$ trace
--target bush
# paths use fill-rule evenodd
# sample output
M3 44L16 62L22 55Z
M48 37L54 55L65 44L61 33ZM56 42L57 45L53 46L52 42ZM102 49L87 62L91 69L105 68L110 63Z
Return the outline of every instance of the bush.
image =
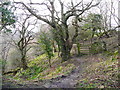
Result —
M81 29L80 34L77 38L77 40L81 39L82 40L89 40L92 36L92 32L93 31L89 30L84 31L86 30L82 30Z
M90 53L95 54L99 53L103 51L105 51L105 44L102 42L93 42L95 43L91 44L91 46L89 50L90 50Z
M28 80L35 79L37 78L38 74L42 72L44 69L42 67L34 66L33 67L29 67L29 68L25 70L21 69L16 75L16 76L19 80L19 78L24 78Z
M51 68L51 59L54 55L53 52L52 41L51 43L52 40L49 34L50 33L41 32L39 39L39 42L41 49L42 47L47 56L49 60L49 65Z

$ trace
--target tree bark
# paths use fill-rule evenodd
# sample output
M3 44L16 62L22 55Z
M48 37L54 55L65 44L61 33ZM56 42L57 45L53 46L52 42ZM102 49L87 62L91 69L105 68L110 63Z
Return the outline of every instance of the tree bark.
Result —
M22 67L24 70L28 68L27 63L25 58L22 58L21 62L22 60Z
M26 57L25 56L27 55L22 53L22 59L21 57L22 67L24 70L28 68L26 60Z
M70 52L72 48L72 44L70 42L66 41L67 42L63 43L63 46L61 48L61 55L62 61L67 61L70 57Z
M65 61L69 59L70 57L70 53L72 46L73 42L75 42L75 40L78 35L78 29L76 29L76 32L73 38L72 43L68 42L70 38L69 37L69 32L67 22L70 17L75 16L78 18L81 15L86 11L93 7L97 6L100 3L97 3L93 5L92 6L93 1L92 1L86 5L87 6L81 9L76 9L77 6L78 8L81 4L81 2L77 3L79 4L73 5L72 5L71 9L66 11L65 13L64 10L64 3L59 0L61 8L61 17L55 16L55 12L58 12L55 10L54 1L54 0L53 1L49 0L51 8L50 8L48 4L45 5L48 7L48 11L49 10L51 15L50 16L51 20L48 20L48 19L36 14L34 11L25 4L21 2L14 2L16 3L20 3L34 16L38 19L42 21L47 23L48 24L54 29L55 29L55 33L54 34L55 38L57 37L59 41L58 41L55 39L57 43L60 47L61 55L63 61ZM77 23L77 18L76 21ZM60 40L60 45L59 43ZM79 13L76 13L77 12ZM62 23L59 23L60 22Z
M80 43L77 43L78 55L80 55Z
M51 61L49 57L49 63L50 69L52 66L51 65Z

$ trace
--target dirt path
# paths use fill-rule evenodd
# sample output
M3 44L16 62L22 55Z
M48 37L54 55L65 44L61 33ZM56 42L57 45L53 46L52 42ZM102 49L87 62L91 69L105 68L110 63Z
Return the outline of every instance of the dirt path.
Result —
M30 83L24 85L20 84L18 84L15 82L11 82L11 79L10 81L8 80L2 80L4 81L3 88L75 88L75 87L77 83L77 81L81 79L81 75L85 68L87 64L87 63L91 63L88 61L91 61L84 58L80 57L82 58L78 57L78 58L76 57L72 59L74 59L75 60L71 63L74 63L76 65L76 69L73 70L68 76L64 76L50 80L48 82L48 80L41 83L42 82L38 82L35 84L34 82L30 84Z
M3 77L2 87L3 89L8 88L46 88L42 86L41 83L37 84L39 83L34 84L36 83L30 82L26 84L20 84L14 81L15 80L11 80L4 78Z
M43 86L47 88L71 88L75 87L75 86L77 83L78 78L80 78L80 72L79 74L80 70L78 66L77 69L73 71L70 75L63 77L59 78L61 79L54 80L50 82L49 82L44 85Z
M86 60L79 58L74 58L75 62L72 63L76 64L77 68L76 66L76 69L71 72L68 76L64 76L60 78L53 80L50 81L44 84L43 86L47 88L75 88L75 87L77 83L77 81L81 79L81 75L84 70L84 68L87 64L89 62L86 62Z

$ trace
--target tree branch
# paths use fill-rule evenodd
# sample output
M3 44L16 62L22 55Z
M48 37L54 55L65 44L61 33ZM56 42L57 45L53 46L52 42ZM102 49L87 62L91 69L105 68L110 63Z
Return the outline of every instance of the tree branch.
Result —
M83 9L75 9L75 7L79 5L79 4L75 6L64 15L66 15L65 18L66 16L65 21L66 21L72 16L77 16L75 15L79 16L85 12L86 11L93 7L97 6L100 2L99 2L96 4L92 5L92 2L93 0L87 5L87 7ZM81 12L77 14L76 12ZM80 3L81 3L81 2L80 1Z
M38 15L34 12L26 5L22 2L13 2L17 4L22 4L30 13L38 19L45 22L54 28L55 28L55 25L48 20L44 18L42 18L42 17Z

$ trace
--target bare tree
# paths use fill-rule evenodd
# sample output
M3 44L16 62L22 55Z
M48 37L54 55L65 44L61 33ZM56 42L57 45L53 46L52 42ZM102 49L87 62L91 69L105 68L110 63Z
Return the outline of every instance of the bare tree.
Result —
M119 24L118 25L119 27L118 30L119 28L118 33L118 46L119 58L120 60L120 0L118 3L118 20ZM120 65L120 64L119 63L119 65Z
M109 32L114 30L114 31L118 28L120 27L118 23L120 22L118 22L119 20L118 16L117 15L117 10L115 6L118 1L116 0L115 1L117 2L113 2L112 0L109 2L104 2L98 5L98 9L99 9L101 16L102 14L103 20L102 22L103 28L104 33L102 34L104 34L108 37L110 37ZM113 22L115 22L113 23L117 25L113 25L112 21Z
M20 21L17 21L19 26L18 27L20 28L16 28L15 34L13 35L17 35L18 33L18 40L12 39L14 43L14 44L20 52L21 54L21 58L22 68L25 69L27 68L27 64L26 57L27 52L30 50L31 46L28 44L31 44L33 39L34 39L32 32L32 31L34 28L34 27L29 30L29 26L31 25L28 21L30 18L30 16L28 16L22 21L24 22ZM33 23L36 24L36 23L37 22Z
M70 17L76 17L76 19L79 19L79 16L83 14L86 11L92 8L93 7L97 6L100 3L95 3L94 5L94 0L93 0L90 2L86 4L82 2L84 1L82 0L76 4L75 5L73 1L71 1L71 4L67 7L69 8L65 8L65 3L60 0L59 0L59 4L61 8L61 10L59 11L56 10L55 4L55 0L48 0L48 2L38 3L29 3L29 5L25 4L22 2L16 2L14 3L21 4L34 16L38 19L44 22L45 22L50 25L52 29L51 30L57 43L59 43L58 46L59 44L62 60L64 61L68 60L70 57L70 53L72 46L75 41L75 40L78 35L78 31L76 28L75 34L72 39L73 40L70 40L68 26L68 21ZM50 12L49 15L46 15L47 18L48 16L50 19L45 18L45 17L44 15L39 15L35 12L36 11L32 9L32 5L37 5L41 6L44 5L46 6L48 11ZM68 10L65 10L66 9ZM61 13L58 13L59 12Z

